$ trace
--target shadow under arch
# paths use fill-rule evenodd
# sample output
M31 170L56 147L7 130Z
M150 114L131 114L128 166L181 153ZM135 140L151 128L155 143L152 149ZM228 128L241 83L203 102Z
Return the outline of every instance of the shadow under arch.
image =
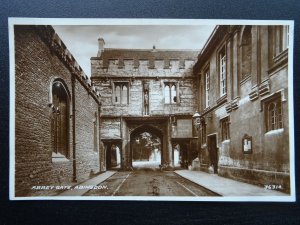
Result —
M152 134L153 134L159 138L161 142L160 144L161 148L161 159L160 163L161 165L163 160L164 144L164 137L163 132L159 129L153 126L146 124L144 125L142 125L134 129L130 134L130 164L132 168L133 166L133 144L138 136L142 133L146 132Z

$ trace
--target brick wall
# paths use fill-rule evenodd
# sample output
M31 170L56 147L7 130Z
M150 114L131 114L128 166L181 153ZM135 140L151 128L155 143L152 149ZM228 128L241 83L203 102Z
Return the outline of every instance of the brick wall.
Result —
M98 115L98 105L88 92L81 85L77 80L75 89L76 109L76 151L77 171L77 175L78 179L82 179L86 177L91 171L95 173L100 171L99 161L100 159L99 152L99 148L94 152L94 138L99 139L99 134L94 135L94 123Z
M35 192L31 191L31 187L37 185L53 185L67 183L71 182L73 173L72 166L72 160L73 156L72 151L72 136L73 130L71 116L69 122L69 131L68 138L69 158L61 161L52 160L51 125L51 117L52 111L48 104L52 102L50 96L52 83L54 79L59 78L64 81L67 89L71 94L71 73L65 62L57 56L55 50L52 49L42 40L38 31L42 27L28 26L15 26L15 100L15 190L16 196L39 195L44 192ZM75 93L76 107L76 126L75 130L77 147L76 152L77 164L77 172L79 179L84 179L88 177L90 170L99 171L99 160L98 153L93 152L93 126L94 112L97 112L98 106L95 101L88 93L86 89L77 80ZM72 112L71 107L71 100L72 96L70 96L70 116Z

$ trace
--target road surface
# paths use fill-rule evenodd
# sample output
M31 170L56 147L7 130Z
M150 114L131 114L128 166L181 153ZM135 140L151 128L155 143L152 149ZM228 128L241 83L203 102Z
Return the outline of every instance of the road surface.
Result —
M140 169L141 170L128 171L124 171L118 172L105 181L98 185L103 187L102 189L92 190L88 191L84 196L216 196L216 194L190 181L183 178L171 171L167 171Z

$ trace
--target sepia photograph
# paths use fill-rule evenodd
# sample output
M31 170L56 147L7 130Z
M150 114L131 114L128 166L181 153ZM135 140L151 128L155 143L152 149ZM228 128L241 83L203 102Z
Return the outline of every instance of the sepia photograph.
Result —
M10 94L10 200L121 200L180 201L240 201L295 202L295 176L293 84L293 56L294 24L293 20L211 20L189 19L73 19L9 18Z

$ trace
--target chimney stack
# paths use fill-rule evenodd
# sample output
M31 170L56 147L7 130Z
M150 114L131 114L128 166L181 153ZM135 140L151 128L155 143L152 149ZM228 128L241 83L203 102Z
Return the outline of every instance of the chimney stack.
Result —
M104 47L105 43L103 38L101 37L99 37L98 40L98 52L97 57L101 57L102 52L104 51Z

